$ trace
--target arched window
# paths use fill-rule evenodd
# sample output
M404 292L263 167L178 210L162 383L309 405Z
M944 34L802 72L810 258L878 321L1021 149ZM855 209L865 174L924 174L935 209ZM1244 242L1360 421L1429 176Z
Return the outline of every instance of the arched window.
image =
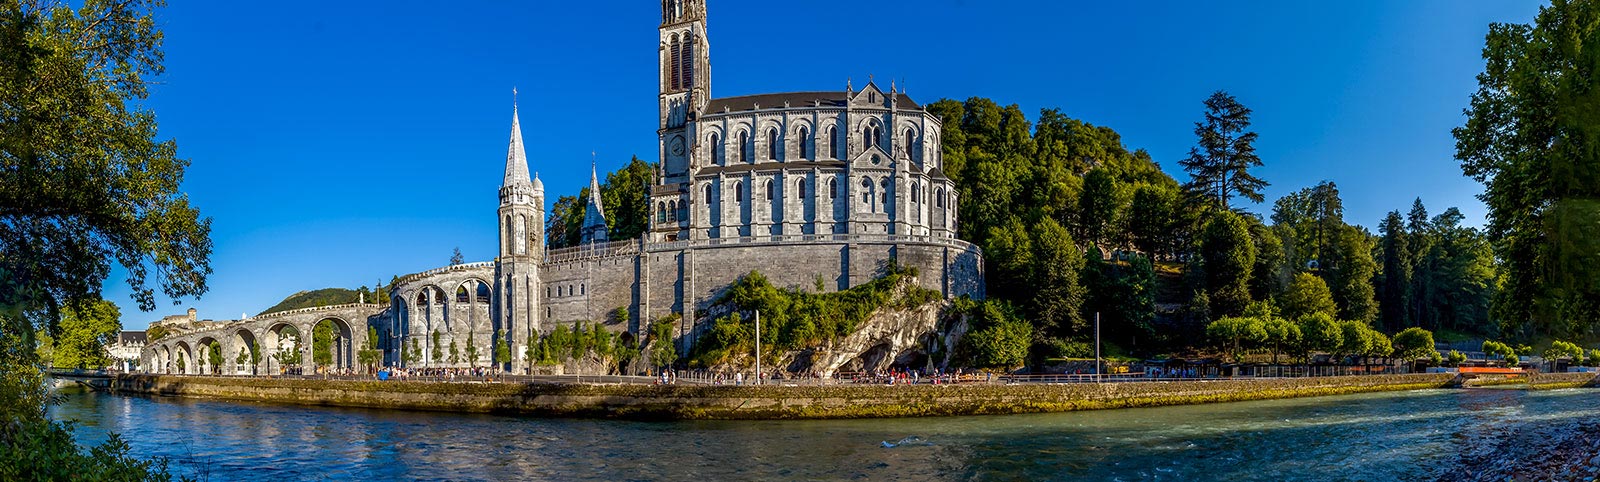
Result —
M428 304L427 295L426 291L422 292L419 292L416 299L416 305L420 308L425 308Z
M767 180L765 184L765 194L766 200L770 201L774 199L774 182L771 180Z
M806 182L804 179L800 179L796 185L796 199L804 199L806 190L805 189Z
M935 203L937 208L945 208L944 193L944 189L941 187L935 190Z
M548 284L547 286L547 290L546 297L549 298L553 297L551 288Z
M470 296L468 291L464 285L462 286L458 286L456 293L456 302L461 303L468 303L470 300Z
M748 132L740 130L739 135L739 139L738 139L740 155L739 156L739 162L750 162L752 159L750 141Z
M862 204L870 205L872 201L872 194L873 184L870 178L863 177L861 185L862 187Z
M680 88L684 89L688 89L692 87L693 83L694 68L693 61L695 54L694 45L696 41L692 34L685 35L680 56L681 68Z
M734 194L734 200L736 204L742 203L744 197L743 194L743 187L741 181L736 181L733 186Z
M778 132L776 128L769 129L767 138L768 146L768 160L774 160L778 159L778 143L779 139Z
M723 165L724 161L722 157L723 151L719 135L713 132L710 136L709 140L711 159L712 163L718 165Z
M839 156L838 151L839 142L838 131L831 125L827 127L827 133L829 153L829 157L836 158Z
M920 192L919 187L917 183L913 183L910 188L911 194L911 203L920 203Z
M882 193L881 191L882 203L887 206L889 202L889 188L890 180L887 176L881 181L882 185Z
M580 284L580 289L579 294L582 295L586 295L586 284Z
M491 298L491 294L487 283L482 283L480 282L475 284L477 285L475 294L477 302L486 304L490 302Z
M669 201L667 206L668 206L667 218L668 222L677 222L677 205L676 201Z
M809 159L808 144L809 130L803 126L798 130L798 135L799 159L804 160Z
M830 178L828 182L829 188L829 199L836 199L838 195L838 190L837 183L835 178Z
M704 184L704 198L707 204L709 205L713 195L713 191L711 183Z
M657 209L657 222L659 223L666 222L666 208L665 203L658 202Z
M668 52L669 90L677 90L680 85L680 80L679 61L681 53L679 37L675 35L671 38Z

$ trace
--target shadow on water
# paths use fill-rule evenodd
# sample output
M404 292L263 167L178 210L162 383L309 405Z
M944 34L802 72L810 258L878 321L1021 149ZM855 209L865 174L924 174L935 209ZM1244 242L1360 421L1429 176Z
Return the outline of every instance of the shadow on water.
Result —
M79 438L94 441L110 430L122 432L138 454L171 457L185 474L207 469L216 480L392 478L505 480L510 479L827 479L1240 480L1421 479L1454 456L1458 446L1494 425L1511 419L1554 420L1582 416L1600 407L1590 391L1427 390L1410 392L1052 414L864 420L639 422L327 408L75 392L51 412L56 418L81 420Z

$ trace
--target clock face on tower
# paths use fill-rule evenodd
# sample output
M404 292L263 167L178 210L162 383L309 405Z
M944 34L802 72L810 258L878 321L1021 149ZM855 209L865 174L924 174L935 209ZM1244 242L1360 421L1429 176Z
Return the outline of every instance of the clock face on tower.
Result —
M670 141L669 148L669 152L675 156L683 156L685 149L684 140L680 137L675 137Z

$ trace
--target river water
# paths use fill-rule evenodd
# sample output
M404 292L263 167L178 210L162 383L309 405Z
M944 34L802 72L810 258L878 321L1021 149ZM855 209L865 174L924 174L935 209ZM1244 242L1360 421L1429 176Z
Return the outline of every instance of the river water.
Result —
M1188 406L1027 415L826 421L639 422L325 408L70 391L50 413L58 420L77 420L79 441L97 444L109 430L123 434L136 455L169 457L174 472L212 480L752 480L795 479L948 480L1426 480L1472 445L1513 423L1559 423L1600 413L1600 392L1583 389L1540 391L1471 389L1433 390Z

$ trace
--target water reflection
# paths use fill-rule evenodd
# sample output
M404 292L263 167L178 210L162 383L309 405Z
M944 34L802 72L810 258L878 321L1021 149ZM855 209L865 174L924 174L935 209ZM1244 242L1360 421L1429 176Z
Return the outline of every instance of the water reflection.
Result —
M108 429L123 433L139 455L171 457L178 471L224 480L277 479L603 479L607 480L838 479L1237 480L1415 479L1428 477L1437 465L1458 456L1462 447L1512 420L1553 423L1594 413L1600 405L1592 391L1426 390L1413 392L1059 414L845 421L652 423L596 420L558 420L497 416L300 407L201 400L130 397L79 392L51 411L56 418L80 420L79 439L97 443ZM922 442L885 448L883 441L902 441L912 435Z

